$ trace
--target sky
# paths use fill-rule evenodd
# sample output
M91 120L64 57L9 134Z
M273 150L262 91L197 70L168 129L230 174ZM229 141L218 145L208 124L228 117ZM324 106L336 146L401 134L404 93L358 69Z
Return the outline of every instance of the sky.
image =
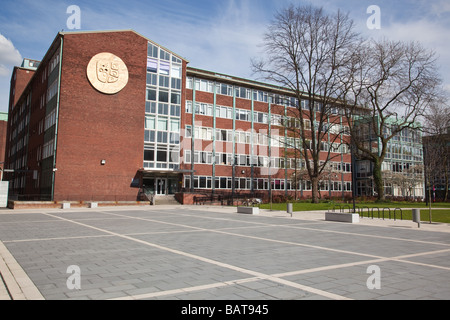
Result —
M355 23L357 31L367 38L379 39L384 37L391 40L418 41L425 47L436 52L438 65L445 89L450 93L450 0L316 0L312 1L302 0L131 0L124 1L104 0L77 1L73 0L2 0L0 7L0 112L8 112L10 82L13 67L21 65L23 58L41 60L59 31L112 30L132 29L187 59L190 66L198 68L250 79L256 79L251 70L251 59L261 56L263 36L276 12L290 5L312 4L330 13L340 10L349 14ZM79 29L73 29L73 12L66 10L72 5L79 6ZM371 20L375 12L367 10L373 4L380 9L379 20ZM378 29L368 28L368 22L380 21Z

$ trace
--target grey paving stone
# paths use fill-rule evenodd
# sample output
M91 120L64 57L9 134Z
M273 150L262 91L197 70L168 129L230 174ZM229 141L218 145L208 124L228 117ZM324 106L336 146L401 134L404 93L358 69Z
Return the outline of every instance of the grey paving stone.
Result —
M37 212L17 215L0 215L0 238L46 299L111 299L155 293L162 294L147 298L154 300L186 299L289 300L329 299L331 293L353 299L450 299L450 251L432 252L450 248L449 233L337 223L302 221L296 219L232 214L221 211L187 209L181 211L177 209L138 208L105 209L80 211L50 212L54 217ZM260 280L255 280L189 292L170 293L174 290L252 278L257 274L264 276L297 271L305 273ZM381 290L369 290L366 285L368 263L358 264L381 257L388 260L376 263L381 269ZM81 270L81 291L72 291L67 288L66 281L70 275L66 271L69 265L78 265ZM303 286L322 290L324 296L279 283L283 280L288 280ZM419 255L405 258L403 262L388 259L406 254ZM61 221L58 217L74 221Z

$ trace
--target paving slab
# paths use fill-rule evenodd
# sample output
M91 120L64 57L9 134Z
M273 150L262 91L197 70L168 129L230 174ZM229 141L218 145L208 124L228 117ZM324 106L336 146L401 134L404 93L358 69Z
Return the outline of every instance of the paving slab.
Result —
M146 207L47 209L3 211L0 215L0 299L97 300L119 299L158 300L319 300L339 299L376 300L392 299L421 300L450 299L450 227L446 224L421 224L421 228L409 221L391 221L362 218L358 224L325 221L324 212L296 213L292 215L279 211L261 210L259 215L238 214L234 208L211 206L151 206ZM373 274L368 271L372 265L379 268L380 289L369 288L368 282ZM80 274L69 272L71 265L79 268ZM78 279L81 288L72 288Z

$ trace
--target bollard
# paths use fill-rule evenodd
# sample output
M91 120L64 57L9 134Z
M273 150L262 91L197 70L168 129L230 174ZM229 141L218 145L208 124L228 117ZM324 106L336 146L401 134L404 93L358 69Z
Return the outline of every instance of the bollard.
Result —
M413 222L419 223L418 224L419 229L420 227L420 209L412 209L412 216Z
M291 203L287 203L287 214L288 212L291 216L292 218L293 212L293 204Z

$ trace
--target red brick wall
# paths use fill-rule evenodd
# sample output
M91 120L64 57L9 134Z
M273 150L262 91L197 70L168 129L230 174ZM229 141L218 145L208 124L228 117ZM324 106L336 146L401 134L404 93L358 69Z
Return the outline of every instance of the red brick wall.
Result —
M11 94L10 98L13 102L13 106L15 106L24 90L28 84L30 80L35 73L35 71L33 70L28 70L17 67L16 66L13 72L13 77L11 80ZM16 78L14 81L14 73L15 71ZM14 95L12 95L13 91L14 88Z
M56 166L54 200L62 200L69 195L73 198L78 197L88 199L94 196L119 195L121 200L135 200L139 190L129 186L143 164L146 75L147 40L133 32L116 32L113 33L64 34L60 101L57 140ZM87 78L86 69L91 57L102 52L110 52L121 58L127 66L129 74L129 82L123 90L113 95L106 95L93 88ZM106 160L106 165L101 165L101 160Z

